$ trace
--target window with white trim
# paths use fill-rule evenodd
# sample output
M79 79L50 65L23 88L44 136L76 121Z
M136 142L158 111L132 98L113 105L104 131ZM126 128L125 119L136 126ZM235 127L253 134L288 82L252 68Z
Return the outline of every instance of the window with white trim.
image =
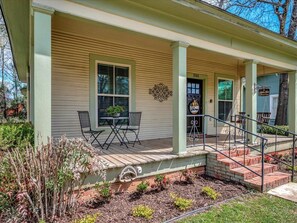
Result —
M217 87L218 97L218 118L225 121L230 121L232 113L233 103L233 89L234 81L229 79L218 79Z
M111 64L103 63L97 63L97 120L98 126L106 124L101 119L100 121L100 117L107 116L106 111L106 107L118 105L123 106L125 110L121 115L124 116L128 116L129 111L130 97L130 66L126 65Z

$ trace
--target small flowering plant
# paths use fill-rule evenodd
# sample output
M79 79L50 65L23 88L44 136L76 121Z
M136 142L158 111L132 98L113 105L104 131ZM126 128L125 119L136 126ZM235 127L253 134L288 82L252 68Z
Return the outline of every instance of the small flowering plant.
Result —
M187 183L188 184L193 184L194 182L195 176L194 172L188 169L186 169L181 172L180 181L183 181Z
M165 177L164 175L156 175L154 180L155 184L151 185L152 188L157 190L159 191L168 189L170 185L170 179Z

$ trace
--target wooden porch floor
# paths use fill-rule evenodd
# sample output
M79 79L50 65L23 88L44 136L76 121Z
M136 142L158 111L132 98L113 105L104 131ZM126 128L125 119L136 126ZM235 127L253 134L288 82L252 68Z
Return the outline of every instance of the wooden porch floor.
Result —
M206 154L213 150L209 148L203 149L202 143L202 139L199 139L197 146L187 148L187 152L179 155L173 154L172 142L172 138L162 138L164 139L142 140L140 145L136 143L134 148L130 143L128 148L122 145L121 147L119 143L114 143L110 146L108 150L100 150L99 154L100 158L104 160L108 165L107 169L112 168L124 167L128 165L137 165L159 161L176 159L184 157L188 157ZM228 148L229 142L225 135L221 135L217 137L218 143L218 148L221 149ZM215 146L216 141L216 137L210 137L206 139L206 144ZM278 142L287 142L289 138L280 136L278 138ZM274 136L265 135L268 139L268 143L274 143ZM241 147L241 144L235 145L232 142L232 147ZM99 151L98 147L96 150Z

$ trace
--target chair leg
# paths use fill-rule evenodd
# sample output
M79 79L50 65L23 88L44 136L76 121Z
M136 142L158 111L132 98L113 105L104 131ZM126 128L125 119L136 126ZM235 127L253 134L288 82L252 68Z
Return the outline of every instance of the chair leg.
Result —
M96 136L94 133L91 133L91 136L94 138L92 142L91 141L91 146L95 140L103 150L103 147L97 138L98 138L100 134L99 132Z
M89 142L89 138L88 140L87 138L83 132L82 133L83 138L87 141L85 142Z
M123 135L124 135L123 139L125 140L126 138L128 145L130 143L128 137L127 139L127 135L126 135L128 130L127 129L123 131Z
M138 142L141 146L141 143L138 136L139 134L139 130L138 132L134 131L133 131L135 135L135 139L133 143L133 147L134 147L136 142L138 141Z

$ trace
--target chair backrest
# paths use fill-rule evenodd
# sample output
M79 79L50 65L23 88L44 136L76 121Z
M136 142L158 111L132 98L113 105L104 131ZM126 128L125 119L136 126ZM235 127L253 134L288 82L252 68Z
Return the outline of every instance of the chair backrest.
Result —
M129 126L136 126L134 127L138 126L139 127L140 125L142 112L129 112Z
M89 114L89 112L87 111L78 111L78 114L80 123L81 129L88 128L90 129L91 127L90 119Z
M271 116L271 113L269 112L258 112L257 115L257 121L263 123L268 124L269 120Z

